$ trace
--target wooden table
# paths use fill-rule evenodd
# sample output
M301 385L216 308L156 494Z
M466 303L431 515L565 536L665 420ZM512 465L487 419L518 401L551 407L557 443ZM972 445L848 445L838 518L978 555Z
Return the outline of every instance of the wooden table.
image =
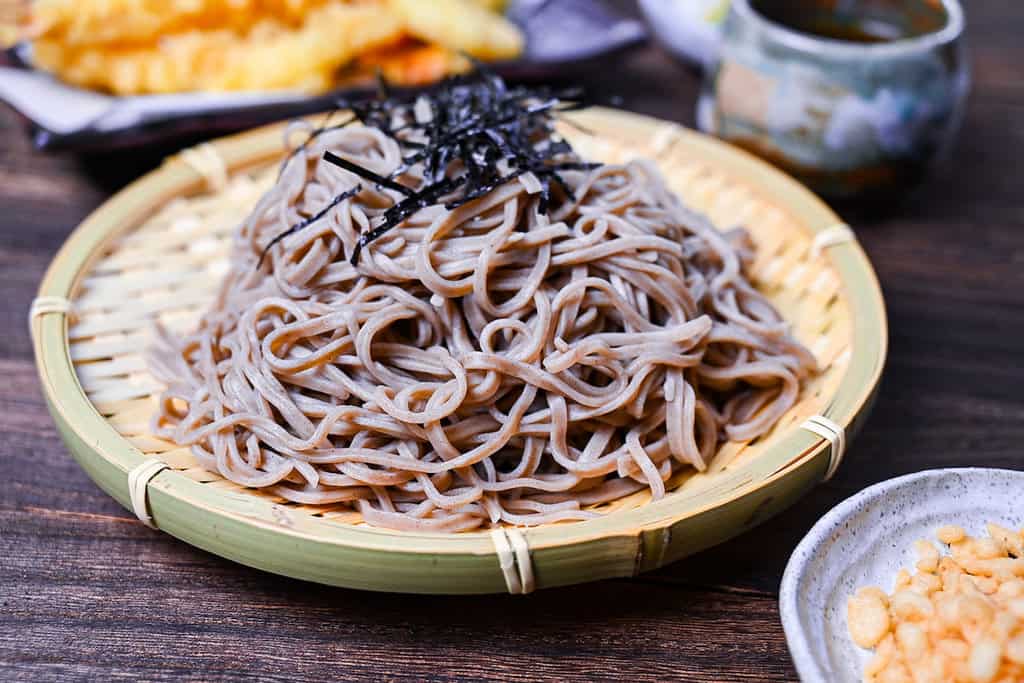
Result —
M788 554L811 525L837 502L871 483L924 468L967 465L1024 467L1024 186L1020 169L1024 151L1023 7L993 0L968 7L975 76L974 94L952 164L887 217L855 225L886 291L891 327L891 353L878 407L833 481L819 487L787 512L745 536L649 575L515 597L430 597L360 593L285 579L231 563L146 528L92 483L62 446L40 396L26 328L27 310L46 265L72 228L111 193L159 161L153 153L85 158L40 155L31 150L13 116L0 116L0 466L0 678L177 678L210 679L383 678L391 679L590 680L614 676L631 681L778 681L795 679L778 616L777 589ZM621 95L627 108L691 124L698 78L654 47L638 51L600 76L591 76L593 88Z

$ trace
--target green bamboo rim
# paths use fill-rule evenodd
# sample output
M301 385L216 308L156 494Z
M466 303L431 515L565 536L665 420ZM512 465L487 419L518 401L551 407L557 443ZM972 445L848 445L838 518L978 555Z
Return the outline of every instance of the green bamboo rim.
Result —
M406 533L338 524L305 515L268 514L269 501L214 489L167 469L150 481L148 501L156 526L189 544L253 567L306 580L361 589L425 593L489 593L506 591L505 580L489 535ZM544 526L527 530L537 588L631 575L655 568L732 537L782 510L824 477L831 455L829 443L796 427L764 451L682 502L671 497L584 522ZM69 353L67 316L43 314L32 321L35 356L47 404L64 441L78 462L100 487L129 509L128 474L144 457L103 418L81 388ZM887 348L887 323L881 291L871 265L858 243L852 240L828 249L852 318L851 356L845 373L824 414L846 429L848 442L866 418L879 384ZM72 299L83 275L113 237L138 225L154 208L176 196L197 191L204 181L186 165L169 163L127 186L88 217L70 236L53 261L40 286L39 295ZM842 222L823 202L793 179L751 155L699 133L678 128L679 142L688 152L767 196L815 234ZM281 123L212 142L232 171L269 161L281 154ZM591 113L632 126L665 126L653 118L597 108Z

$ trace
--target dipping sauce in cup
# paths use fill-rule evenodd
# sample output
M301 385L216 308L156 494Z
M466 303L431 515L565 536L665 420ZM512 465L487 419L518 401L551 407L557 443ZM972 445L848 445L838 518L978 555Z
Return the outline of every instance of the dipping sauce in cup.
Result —
M717 62L708 70L698 109L699 127L768 159L829 198L892 197L918 182L951 143L959 127L969 87L969 69L963 37L963 12L958 0L733 0L724 28L722 48Z

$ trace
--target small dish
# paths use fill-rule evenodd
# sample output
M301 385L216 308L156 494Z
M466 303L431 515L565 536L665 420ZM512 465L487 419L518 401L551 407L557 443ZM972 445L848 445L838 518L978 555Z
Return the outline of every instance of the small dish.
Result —
M1024 472L1004 469L958 468L923 471L878 483L845 500L819 520L795 549L785 569L780 590L780 611L789 649L803 683L843 683L860 681L862 668L872 654L854 645L847 632L846 602L860 586L876 585L889 592L901 567L913 568L915 557L912 546L915 539L933 538L937 528L950 523L963 527L972 535L983 535L987 521L1014 528L1024 526L1024 507L1019 496L1024 489Z

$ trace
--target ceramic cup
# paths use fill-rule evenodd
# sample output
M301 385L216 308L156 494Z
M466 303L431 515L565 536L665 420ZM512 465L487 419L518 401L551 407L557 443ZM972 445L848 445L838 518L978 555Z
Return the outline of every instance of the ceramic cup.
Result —
M698 110L699 127L770 160L830 199L894 195L915 183L951 143L959 126L969 86L969 70L963 35L963 12L958 0L733 0L723 31L722 46L718 59L707 72Z

